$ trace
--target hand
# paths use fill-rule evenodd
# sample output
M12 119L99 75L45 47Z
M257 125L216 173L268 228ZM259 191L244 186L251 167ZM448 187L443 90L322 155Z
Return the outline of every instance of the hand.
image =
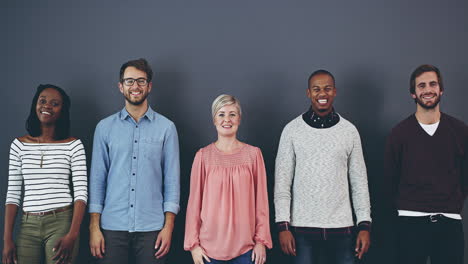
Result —
M72 237L72 236L68 234L58 240L55 245L53 249L54 250L55 254L52 258L52 260L56 260L56 264L63 264L68 263L71 261L74 245L76 238L77 237Z
M368 250L370 246L370 235L369 231L365 230L361 230L358 234L358 236L356 242L356 246L355 250L356 254L355 255L358 259L362 259L362 257Z
M257 243L254 247L252 253L252 262L254 262L256 264L262 264L266 262L266 250L264 245L259 243Z
M16 248L14 242L11 240L6 240L5 239L4 244L2 259L2 263L7 264L16 264L17 262Z
M279 234L279 239L281 248L284 253L288 255L296 256L296 253L295 240L292 234L289 230L285 230L287 231L281 231Z
M91 229L90 234L90 241L89 243L92 256L93 256L100 259L104 258L105 250L105 242L104 237L100 229L98 228L94 228L96 229Z
M203 260L204 258L207 262L211 262L211 261L204 251L199 245L191 250L192 258L194 262L194 264L204 264Z
M158 251L155 253L155 257L159 259L165 256L169 251L171 243L172 235L172 228L170 228L164 227L159 233L156 240L155 247Z

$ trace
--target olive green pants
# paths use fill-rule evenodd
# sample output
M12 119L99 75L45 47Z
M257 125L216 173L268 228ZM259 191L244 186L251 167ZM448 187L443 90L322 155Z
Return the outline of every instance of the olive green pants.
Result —
M69 231L73 214L72 209L65 211L43 216L27 215L22 215L22 224L18 236L16 245L17 249L18 264L39 264L43 263L50 264L57 262L52 260L55 253L53 249L59 239L66 235ZM74 263L76 257L78 252L79 238L75 242L72 257L72 261L69 263Z

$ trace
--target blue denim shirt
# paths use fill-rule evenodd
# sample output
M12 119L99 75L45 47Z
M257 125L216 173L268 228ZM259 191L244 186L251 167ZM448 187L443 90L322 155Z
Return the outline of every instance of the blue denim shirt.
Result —
M179 210L180 184L179 149L177 132L174 123L154 111L149 107L144 116L140 118L138 123L129 115L125 108L119 112L100 121L95 129L89 188L89 213L101 213L101 227L106 230L137 232L143 232L161 230L164 224L164 212L171 212L177 214Z

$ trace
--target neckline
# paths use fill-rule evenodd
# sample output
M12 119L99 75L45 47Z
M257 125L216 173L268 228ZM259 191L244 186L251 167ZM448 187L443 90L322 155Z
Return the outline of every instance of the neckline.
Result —
M44 145L55 145L66 144L70 144L78 140L80 139L74 139L70 141L66 142L40 142L42 143L36 142L24 142L20 140L17 138L14 139L24 145L35 145L39 146Z
M329 131L333 129L335 129L343 123L343 117L337 113L336 113L339 117L340 118L338 122L334 125L330 127L325 128L316 128L311 126L303 119L302 114L297 118L299 118L301 123L307 127L309 129L311 129L315 131Z
M232 153L227 153L222 151L216 147L215 142L211 143L212 146L217 153L224 155L233 155L237 154L243 150L247 145L246 143L241 142L243 145L234 152Z
M427 124L423 124L419 122L416 116L416 114L413 114L413 118L420 132L424 134L426 136L430 138L434 138L435 136L439 134L439 130L441 129L441 125L444 118L444 115L441 111L440 119L439 119L437 128L434 133L433 135L428 134L422 126L423 125L427 125ZM437 124L438 123L433 123L435 124L429 124L430 125L428 126Z

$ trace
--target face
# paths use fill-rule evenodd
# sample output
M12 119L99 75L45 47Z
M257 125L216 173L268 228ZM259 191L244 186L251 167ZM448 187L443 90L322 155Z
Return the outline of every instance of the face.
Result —
M217 129L218 135L225 136L235 136L237 132L238 128L240 124L240 119L239 111L236 105L232 104L233 105L227 105L221 108L216 114L214 120L214 124Z
M320 74L315 76L310 80L309 87L307 90L307 97L310 98L311 102L312 109L318 114L326 115L332 111L333 103L334 99L336 95L336 89L332 77L326 74Z
M414 98L418 105L426 109L432 109L436 107L440 101L443 91L440 90L437 74L434 72L426 72L415 78L415 94L412 94L413 99Z
M144 85L139 85L137 80L131 85L127 85L125 81L121 81L123 82L119 82L119 87L120 91L125 97L127 102L133 105L140 105L145 102L150 91L152 87L152 83L148 83ZM123 79L125 80L130 78L136 80L141 79L139 80L145 79L146 81L147 77L145 72L138 69L134 67L127 67L124 72Z
M62 110L62 106L63 102L61 94L56 90L52 88L45 88L40 94L37 101L36 106L36 113L41 124L54 124L59 118Z

